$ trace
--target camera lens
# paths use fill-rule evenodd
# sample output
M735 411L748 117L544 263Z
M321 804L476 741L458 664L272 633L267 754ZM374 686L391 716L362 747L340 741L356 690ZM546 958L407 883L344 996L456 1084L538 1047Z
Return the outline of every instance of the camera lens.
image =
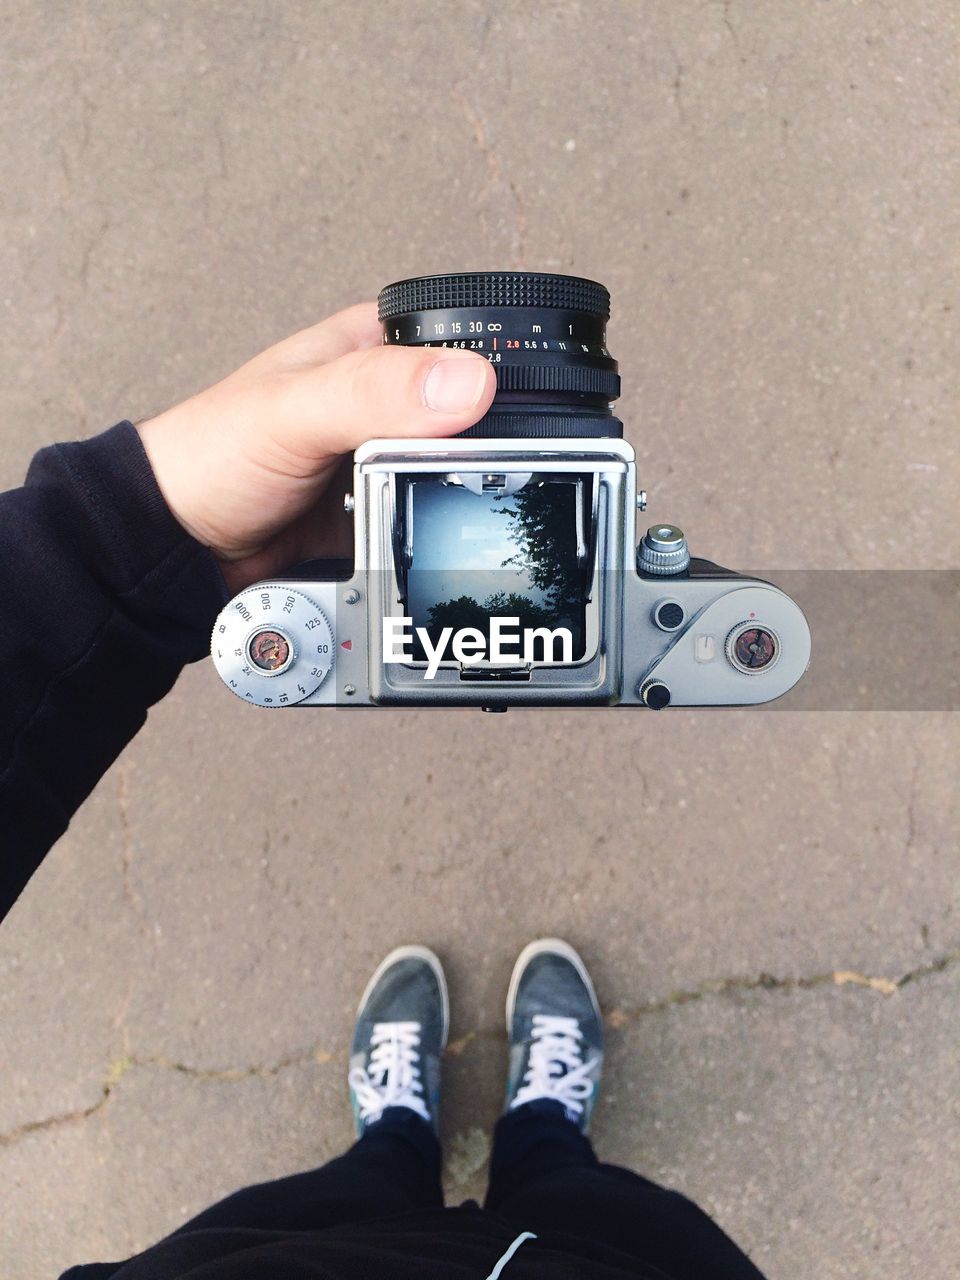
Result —
M609 315L609 292L599 283L578 277L527 272L480 272L416 277L386 286L379 295L379 315L384 327L384 343L395 345L444 347L477 351L491 362L497 375L497 395L487 416L461 435L479 437L622 437L622 423L611 414L611 402L620 395L618 368L606 349L606 322Z

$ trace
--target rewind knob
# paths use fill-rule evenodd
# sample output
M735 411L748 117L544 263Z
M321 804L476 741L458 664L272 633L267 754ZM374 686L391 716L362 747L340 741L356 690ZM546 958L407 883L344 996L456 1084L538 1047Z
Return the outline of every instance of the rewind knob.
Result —
M640 572L661 576L667 576L683 572L689 566L690 558L685 537L682 530L676 526L664 524L649 527L637 550L637 565Z

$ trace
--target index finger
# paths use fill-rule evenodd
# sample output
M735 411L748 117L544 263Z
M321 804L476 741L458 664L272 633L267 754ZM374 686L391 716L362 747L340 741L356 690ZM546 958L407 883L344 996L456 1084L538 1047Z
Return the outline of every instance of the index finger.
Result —
M377 303L372 299L346 308L316 324L294 334L271 347L256 359L268 361L274 369L295 369L326 364L348 353L382 345L382 330L377 315Z

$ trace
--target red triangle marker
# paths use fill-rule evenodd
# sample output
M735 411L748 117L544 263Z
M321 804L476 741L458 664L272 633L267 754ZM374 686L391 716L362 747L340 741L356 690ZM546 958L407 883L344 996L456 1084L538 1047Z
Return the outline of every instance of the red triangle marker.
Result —
M342 642L341 647L342 647L348 650L352 650L352 640L346 640Z

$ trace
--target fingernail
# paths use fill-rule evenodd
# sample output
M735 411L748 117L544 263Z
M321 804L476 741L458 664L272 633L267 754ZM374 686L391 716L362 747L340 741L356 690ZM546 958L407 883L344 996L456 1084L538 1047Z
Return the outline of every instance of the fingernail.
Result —
M486 387L486 370L481 358L472 356L451 356L440 360L431 368L425 380L423 391L425 403L432 410L443 413L456 413L468 411L477 404Z

